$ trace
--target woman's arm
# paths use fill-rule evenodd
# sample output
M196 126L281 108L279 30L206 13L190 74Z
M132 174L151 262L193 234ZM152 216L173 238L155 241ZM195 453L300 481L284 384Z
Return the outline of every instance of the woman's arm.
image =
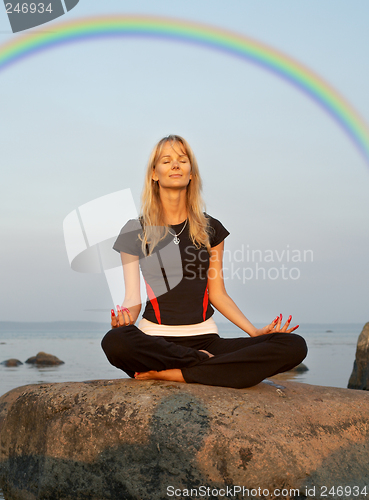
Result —
M140 282L139 261L139 256L131 255L127 253L121 252L121 257L123 269L125 288L125 297L121 308L117 306L118 315L116 317L113 309L112 312L112 326L114 327L124 325L134 324L138 318L141 308ZM125 308L129 310L128 312Z
M261 329L257 329L246 317L237 306L226 291L223 276L223 262L224 241L212 248L211 251L210 263L208 275L208 282L209 300L214 307L228 319L251 336L257 336L274 332L290 332L296 329L297 327L287 330L291 320L291 315L283 327L281 329L282 316L278 316L273 322Z

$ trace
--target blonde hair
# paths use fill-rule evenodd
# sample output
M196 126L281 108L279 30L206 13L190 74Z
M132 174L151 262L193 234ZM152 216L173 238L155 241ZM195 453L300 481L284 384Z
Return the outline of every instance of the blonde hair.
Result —
M155 167L165 144L169 142L172 147L177 145L184 150L190 161L192 177L186 189L186 205L188 217L188 222L190 238L193 244L198 248L205 246L210 254L209 227L208 220L204 213L205 205L201 195L202 187L202 183L196 158L191 148L185 139L177 135L168 135L160 140L153 149L149 158L142 195L141 212L140 220L143 227L142 248L144 255L150 255L157 244L167 236L168 232L168 226L164 219L164 214L160 196L160 190L159 183L152 178Z

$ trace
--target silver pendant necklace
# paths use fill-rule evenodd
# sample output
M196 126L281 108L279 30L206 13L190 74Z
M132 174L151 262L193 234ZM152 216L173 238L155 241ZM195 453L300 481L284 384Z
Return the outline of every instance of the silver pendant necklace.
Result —
M182 229L178 234L174 233L174 235L168 228L168 232L173 236L174 236L173 242L177 245L180 243L180 239L178 237L184 230L187 224L188 219L186 219L185 223Z

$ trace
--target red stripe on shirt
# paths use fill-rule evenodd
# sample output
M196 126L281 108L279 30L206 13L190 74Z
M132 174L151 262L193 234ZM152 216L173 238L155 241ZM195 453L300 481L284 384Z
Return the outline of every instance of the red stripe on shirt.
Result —
M203 318L204 322L206 318L206 314L208 306L209 299L208 294L208 285L207 285L204 296L203 301Z
M160 313L159 305L156 297L152 289L149 284L145 281L148 297L151 303L154 310L155 316L157 320L158 324L161 324L161 320Z

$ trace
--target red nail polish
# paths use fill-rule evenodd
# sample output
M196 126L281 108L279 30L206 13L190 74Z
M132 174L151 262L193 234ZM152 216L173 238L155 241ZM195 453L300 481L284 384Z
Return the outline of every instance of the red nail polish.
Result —
M115 312L113 308L111 311L111 314L114 318L115 316Z
M282 321L282 314L280 314L280 321Z
M292 315L290 315L288 319L288 322L290 322L292 318Z
M116 306L118 312L121 310L119 305Z

